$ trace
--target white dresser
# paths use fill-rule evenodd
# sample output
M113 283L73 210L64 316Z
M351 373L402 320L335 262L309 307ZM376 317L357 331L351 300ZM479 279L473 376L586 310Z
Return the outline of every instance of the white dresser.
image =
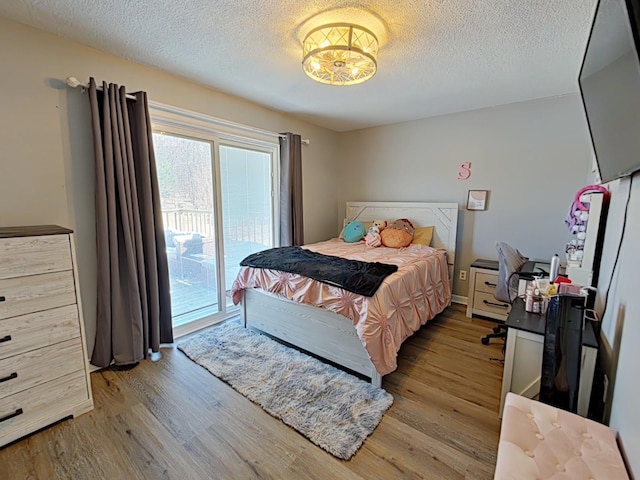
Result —
M478 259L471 264L469 282L469 287L466 316L471 317L475 314L503 321L506 320L508 314L511 308L510 304L497 300L494 295L498 282L498 261Z
M59 420L91 411L93 404L78 287L74 248L71 230L56 226L0 228L0 447Z

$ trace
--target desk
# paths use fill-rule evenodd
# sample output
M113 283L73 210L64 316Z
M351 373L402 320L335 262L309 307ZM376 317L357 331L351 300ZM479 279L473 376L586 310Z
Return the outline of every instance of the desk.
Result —
M530 398L536 397L539 393L546 317L525 311L523 299L517 299L514 303L505 323L508 329L505 351L505 357L499 417L502 417L506 393L511 392ZM591 322L587 322L583 334L583 341L581 371L578 398L578 408L577 413L583 417L587 416L596 362L598 346L595 334Z

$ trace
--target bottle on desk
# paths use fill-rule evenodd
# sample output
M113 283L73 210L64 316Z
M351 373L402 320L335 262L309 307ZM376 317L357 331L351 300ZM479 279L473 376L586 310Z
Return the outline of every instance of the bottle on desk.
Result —
M556 254L551 258L550 267L550 275L549 277L550 283L554 283L556 279L558 276L560 264L560 260L558 254Z
M532 302L532 309L533 313L537 313L538 314L542 313L543 303L543 298L541 294L540 296L540 292L539 289L535 289L534 292Z
M525 311L532 313L541 314L545 313L546 309L546 299L545 295L541 293L539 288L536 287L534 282L529 282L526 289L525 298Z

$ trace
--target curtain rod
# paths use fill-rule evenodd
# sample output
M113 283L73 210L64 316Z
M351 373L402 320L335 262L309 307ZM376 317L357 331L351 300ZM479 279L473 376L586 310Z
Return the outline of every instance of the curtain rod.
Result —
M81 82L75 77L67 77L65 81L67 85L72 88L79 88L83 89L83 91L88 89L90 85ZM130 94L126 94L126 98L136 100L135 96ZM102 86L96 85L96 89L100 91L104 91L103 90Z
M246 131L251 131L257 133L259 133L276 136L280 138L285 138L285 135L245 125L239 124L233 124ZM81 88L84 90L88 89L88 84L80 82L76 77L67 77L65 81L67 85L72 88ZM302 144L309 145L310 141L307 137L300 140ZM136 100L136 97L130 94L126 94L126 98ZM97 90L101 91L104 89L100 86L97 86ZM232 122L224 121L228 124L234 123Z

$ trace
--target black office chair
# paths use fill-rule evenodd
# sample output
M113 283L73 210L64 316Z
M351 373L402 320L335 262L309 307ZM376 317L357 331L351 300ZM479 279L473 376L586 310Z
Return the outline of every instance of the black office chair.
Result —
M481 338L481 343L485 345L489 345L490 339L495 338L499 338L506 339L507 328L504 324L500 324L493 328L493 333L488 334Z

